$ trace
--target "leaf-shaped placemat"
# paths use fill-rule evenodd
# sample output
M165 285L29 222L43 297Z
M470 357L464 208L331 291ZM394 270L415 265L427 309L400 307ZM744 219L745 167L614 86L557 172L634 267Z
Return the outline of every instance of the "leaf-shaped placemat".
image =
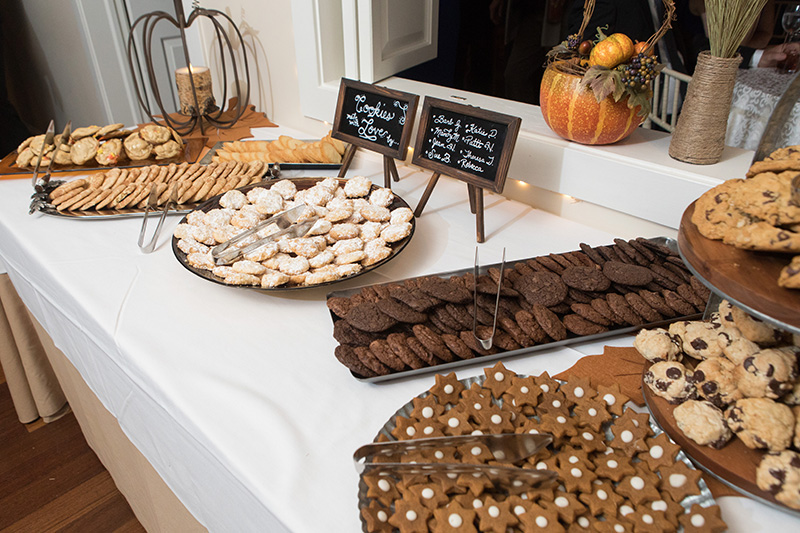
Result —
M567 380L569 376L574 376L588 379L592 387L596 388L600 385L609 386L619 384L621 392L628 397L637 405L641 407L645 405L641 388L641 378L644 365L646 361L634 347L619 347L605 346L603 354L586 356L577 361L572 367L555 376L556 379Z

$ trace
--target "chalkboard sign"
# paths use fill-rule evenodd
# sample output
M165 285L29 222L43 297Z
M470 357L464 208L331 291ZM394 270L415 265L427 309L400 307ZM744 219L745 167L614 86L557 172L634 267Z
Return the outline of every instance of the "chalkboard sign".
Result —
M430 97L426 97L424 103L412 160L413 164L429 170L456 178L478 187L491 190L498 193L502 192L511 157L521 122L520 118L489 111L480 108Z
M342 78L338 98L332 133L332 137L366 149L399 159L404 161L409 143L419 96L349 79Z

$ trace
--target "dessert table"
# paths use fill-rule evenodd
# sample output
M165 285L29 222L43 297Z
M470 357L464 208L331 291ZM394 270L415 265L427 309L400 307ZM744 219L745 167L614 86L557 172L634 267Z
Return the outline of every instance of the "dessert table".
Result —
M143 255L135 244L141 224L140 219L78 220L28 213L30 183L27 179L0 181L0 255L20 297L126 435L194 517L210 531L359 531L361 527L357 506L358 477L351 458L356 448L370 441L397 409L432 385L434 373L374 384L357 381L333 356L332 322L325 304L326 292L472 266L475 252L475 230L465 184L443 177L429 200L409 245L394 260L363 276L331 286L288 292L266 293L216 285L189 273L175 260L169 236L181 217L169 216L154 253ZM479 247L482 263L499 262L505 247L507 260L578 249L578 243L610 244L615 236L588 222L581 224L490 193L485 200L486 242ZM506 367L520 374L556 373L571 367L582 355L602 353L604 345L631 346L633 337L627 335L505 359ZM744 498L726 496L719 501L731 531L763 531L800 528L800 519ZM430 174L410 166L399 165L400 180L391 187L413 207L422 195ZM382 184L381 157L359 151L347 176L364 175ZM460 378L479 375L487 365L478 360L457 372Z
M782 73L773 68L756 68L752 69L738 69L727 126L725 145L752 150L756 149L772 113L780 98L796 75ZM793 107L791 115L784 124L780 139L783 146L800 144L800 102Z

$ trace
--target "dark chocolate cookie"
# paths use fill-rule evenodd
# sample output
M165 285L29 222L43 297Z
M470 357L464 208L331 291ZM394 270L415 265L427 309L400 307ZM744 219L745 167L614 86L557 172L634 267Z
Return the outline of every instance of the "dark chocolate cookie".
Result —
M551 311L541 304L533 304L532 313L538 323L551 338L556 341L560 341L567 338L567 332L565 327L556 314Z
M436 333L457 333L460 328L454 328L448 325L440 320L435 313L430 313L428 321L426 324Z
M497 346L500 350L507 351L517 350L522 347L513 338L513 337L500 328L496 328L492 338L493 346ZM492 328L489 326L478 326L477 331L478 336L484 339L488 339L492 334Z
M690 303L698 310L702 311L706 307L707 300L704 300L698 296L689 284L682 284L677 287L676 292L682 297Z
M564 267L550 257L548 256L540 256L532 259L537 263L546 269L554 273L559 274L563 271Z
M369 368L377 375L385 375L391 373L391 369L382 363L371 351L368 347L362 346L354 346L353 350L361 363Z
M706 286L696 277L692 276L690 280L690 285L694 290L697 295L703 299L703 301L707 302L711 295L710 289Z
M456 358L439 335L423 324L417 324L412 327L415 336L430 352L440 359L446 362L452 362Z
M562 267L566 269L567 268L573 266L572 262L565 257L561 254L555 254L551 253L548 257L552 259Z
M591 260L598 265L601 265L607 261L608 259L601 254L595 249L585 243L580 243L580 247L587 257Z
M641 325L645 322L642 316L640 315L630 306L622 295L613 293L609 293L606 298L609 305L615 314L624 320L628 325Z
M676 263L669 261L665 261L662 266L666 269L670 271L681 279L683 283L689 283L689 281L692 276L690 272L681 264L680 265Z
M493 354L498 353L498 349L494 346L493 346L488 350L483 349L482 347L475 337L472 331L464 331L460 332L459 336L462 341L474 352L480 355L489 355Z
M403 360L398 357L390 347L387 341L383 339L377 339L369 344L369 349L375 357L388 367L396 371L401 371L406 369L407 367Z
M571 305L571 310L575 313L592 322L607 327L612 326L613 322L594 309L589 303L576 303Z
M577 266L589 266L593 267L597 264L591 259L585 253L581 251L576 250L565 254L573 260L573 264Z
M443 301L454 303L466 303L472 299L472 293L465 288L464 285L453 280L441 278L436 276L429 276L419 279L419 289L426 294Z
M667 304L680 315L692 315L697 313L693 305L687 301L676 292L669 290L663 290L662 294Z
M446 346L460 359L473 359L476 355L461 339L458 335L450 334L442 334L441 337Z
M575 302L584 303L590 303L596 296L592 295L597 293L592 293L580 290L570 287L568 291L568 297L570 305Z
M368 301L357 305L348 310L344 319L352 326L363 331L370 332L377 332L384 331L397 324L396 320L381 312L376 303Z
M568 314L561 318L566 329L579 336L598 334L609 330L607 328L589 320L588 320L577 314Z
M392 333L386 337L389 346L395 354L409 366L413 369L423 368L428 365L418 357L411 349L406 342L407 335L400 333Z
M651 306L638 294L632 291L624 296L625 299L631 307L649 323L658 322L664 318L658 311Z
M337 360L357 375L366 378L379 376L371 369L362 363L354 351L352 346L344 344L336 347L334 351L334 354Z
M343 318L352 305L353 305L350 299L345 297L331 297L327 299L326 304L329 310L338 317Z
M568 290L566 285L562 280L560 276L551 272L534 272L533 274L519 278L514 284L514 288L531 304L540 304L547 307L561 303L567 295Z
M657 256L652 250L635 239L631 239L626 242L635 249L647 259L651 263L657 260Z
M670 307L659 293L644 289L637 292L651 307L667 318L674 318L678 314Z
M415 354L419 358L430 366L434 366L442 363L443 361L431 353L414 335L407 337L406 342L408 346Z
M420 312L424 312L432 307L441 303L441 300L433 298L410 286L403 286L397 285L389 288L389 292L392 297L404 303L416 311Z
M466 309L464 305L460 305L448 303L444 306L447 311L461 326L460 330L467 329L471 329L473 326L473 319L471 314Z
M345 320L338 320L334 322L333 331L333 336L340 344L361 345L366 346L375 339L378 338L376 334L362 331L352 326Z
M520 310L515 315L516 322L525 333L536 343L542 343L549 342L550 338L545 331L536 320L532 313L526 310Z
M661 265L655 263L650 265L650 269L656 274L662 277L666 278L677 286L685 282L685 280L680 276L676 274L669 269Z
M514 266L513 270L519 273L520 276L525 276L529 275L538 270L535 270L530 267L527 262L523 262L521 261Z
M391 297L379 300L376 304L379 310L399 322L406 323L421 323L426 321L428 317L425 313L418 312L406 304Z
M455 331L459 331L464 328L462 324L451 314L447 310L444 306L438 306L432 310L432 315L439 321L445 325L451 330Z
M597 298L590 303L593 309L615 324L618 325L626 325L625 321L614 312L609 305L605 298Z
M654 242L648 239L641 237L634 239L639 243L649 248L659 255L665 256L678 255L678 253L663 245Z
M607 261L603 266L603 274L612 281L618 283L625 285L641 286L645 285L653 280L653 274L650 269L639 265L628 264L618 261Z
M572 266L567 268L562 272L561 277L565 284L571 287L584 291L605 291L610 287L611 281L603 273L600 269L594 267L584 266Z
M534 341L530 336L526 334L516 321L516 320L509 316L504 316L502 317L498 317L498 326L508 333L522 347L526 347L534 345Z
M634 262L642 266L647 266L651 262L643 255L625 240L620 238L615 238L614 243L616 244L618 253L623 253Z

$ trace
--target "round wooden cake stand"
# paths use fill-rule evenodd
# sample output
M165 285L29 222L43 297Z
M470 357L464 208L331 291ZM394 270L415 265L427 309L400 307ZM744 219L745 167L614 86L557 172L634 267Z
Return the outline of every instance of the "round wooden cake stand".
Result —
M678 234L678 246L681 257L692 272L713 291L757 317L793 333L800 334L800 290L783 289L776 283L781 269L788 264L791 258L790 254L769 253L744 250L702 236L691 219L696 204L692 203L683 214Z
M642 382L642 390L647 406L659 426L687 455L695 464L738 492L780 510L800 517L800 511L792 509L777 501L771 493L761 490L756 483L756 470L765 452L748 448L741 440L735 437L721 449L717 450L708 446L701 446L686 437L678 427L673 414L674 405L653 393L649 386ZM650 366L646 364L645 371Z

